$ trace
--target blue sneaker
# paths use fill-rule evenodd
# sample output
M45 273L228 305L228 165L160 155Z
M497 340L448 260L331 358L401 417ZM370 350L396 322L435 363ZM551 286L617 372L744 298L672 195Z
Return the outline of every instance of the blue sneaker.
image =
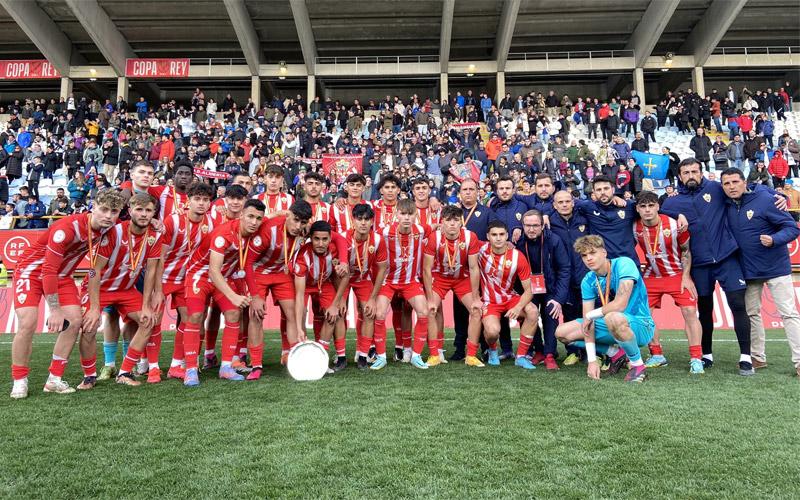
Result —
M371 370L379 370L387 366L387 360L385 355L378 355L375 360L370 367Z
M244 381L244 376L236 372L234 368L230 365L219 368L219 378L234 381Z
M488 365L493 366L500 366L500 357L499 357L497 349L489 349L491 350L487 350L488 359L487 360Z
M523 356L519 356L521 357L517 357L515 361L515 365L525 369L528 370L532 370L536 369L536 367L531 360L530 360Z
M660 367L668 365L667 359L662 355L651 355L647 360L644 365L648 368L653 368Z
M428 364L424 362L421 355L417 354L413 354L411 358L410 363L415 367L421 369L428 369L429 365Z
M187 387L194 387L199 386L199 382L198 369L196 368L192 368L186 370L184 377L184 385Z
M703 374L705 373L702 361L699 359L690 359L690 374Z

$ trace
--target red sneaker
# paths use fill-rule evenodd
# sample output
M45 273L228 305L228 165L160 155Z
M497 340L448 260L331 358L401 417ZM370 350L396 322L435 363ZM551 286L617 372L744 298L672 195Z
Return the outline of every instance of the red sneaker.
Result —
M539 365L545 362L545 357L544 353L536 352L532 358L531 360L534 365Z
M546 369L549 370L559 370L559 367L553 355L549 354L545 356L544 363Z
M168 370L167 377L169 379L176 379L183 380L185 375L185 368L178 366L173 366Z
M247 375L246 380L251 381L259 380L261 378L262 374L262 368L260 367L256 367Z
M162 371L158 368L153 368L149 370L147 378L147 383L151 384L160 383L161 381L161 377Z

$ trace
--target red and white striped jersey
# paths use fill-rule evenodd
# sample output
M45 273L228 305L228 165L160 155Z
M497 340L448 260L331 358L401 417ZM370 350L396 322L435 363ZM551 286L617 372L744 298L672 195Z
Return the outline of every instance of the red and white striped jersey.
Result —
M349 251L350 283L366 281L372 281L374 278L374 268L376 263L387 261L387 251L385 245L382 245L382 236L375 232L370 232L369 236L363 241L356 241L353 230L344 232L339 232L347 241Z
M518 295L513 289L515 281L518 277L522 281L530 279L531 273L529 263L522 253L515 249L507 249L503 255L497 255L493 253L490 243L486 242L480 249L479 260L481 275L482 299L485 304L501 304Z
M399 223L394 223L389 226L385 227L382 233L383 243L386 247L388 262L388 269L385 283L395 285L419 282L420 271L422 258L422 250L431 227L413 223L409 234L399 233Z
M114 225L103 240L108 240L98 249L98 255L108 259L108 263L101 273L100 278L100 291L121 291L133 289L148 261L160 258L161 252L161 234L149 228L141 235L137 235L130 232L131 221L127 220Z
M152 186L147 188L147 193L157 199L159 203L159 212L158 219L163 220L166 215L170 215L176 213L183 214L188 204L188 197L186 193L180 193L172 186ZM135 194L136 192L131 181L125 181L120 185L120 189L127 189Z
M266 207L265 214L270 214L279 211L288 210L294 202L294 198L292 195L285 193L269 194L265 192L256 196L256 198L264 203Z
M290 235L286 230L286 217L281 216L266 220L262 224L259 230L251 240L248 261L252 263L255 274L267 274L283 272L288 272L285 262L291 264L306 239L301 236L295 237Z
M432 272L443 276L461 279L469 277L469 269L468 256L478 254L481 244L477 236L469 230L462 228L456 240L452 241L447 239L440 229L431 234L424 249L425 255L430 255L434 257Z
M200 246L202 239L208 236L215 226L211 216L208 212L199 222L195 223L190 221L187 215L171 214L164 221L164 227L162 235L162 248L164 252L164 256L162 284L183 284L190 257L196 248Z
M376 231L380 231L396 222L395 212L396 208L396 205L388 205L382 200L378 200L372 201L370 203L375 213L374 222L374 227Z
M65 217L55 222L40 235L25 252L16 269L15 278L39 279L45 276L71 277L89 250L89 235L90 213L82 213ZM92 231L92 243L95 253L103 243L104 237L108 230L103 231Z
M312 210L312 216L310 220L311 223L322 220L330 223L331 213L332 215L331 205L326 202L320 201L313 203L309 202Z
M227 211L227 202L224 197L217 200L213 203L211 208L209 212L211 219L216 227L235 219L229 217ZM238 213L236 218L242 214Z
M232 278L234 274L241 269L240 258L244 256L247 246L255 236L244 238L240 236L240 220L234 220L213 229L208 237L204 238L189 259L189 269L186 277L194 282L210 279L208 274L211 251L223 255L223 261L221 272L225 278Z
M690 235L687 230L679 234L677 221L665 215L659 214L660 222L657 226L645 226L640 219L634 224L634 235L645 256L644 262L645 266L643 277L670 277L682 274L681 253L680 247L689 241Z
M306 243L299 250L293 261L292 271L293 277L306 277L306 293L315 288L321 289L324 282L331 280L334 266L333 260L338 258L336 247L333 243L330 243L328 249L324 255L319 255L314 252L311 243Z
M423 208L417 207L416 222L421 224L425 224L431 226L440 222L440 211L434 211L429 207L425 207Z
M355 205L350 205L347 201L345 208L341 209L338 208L335 203L331 205L331 212L330 221L333 231L345 232L353 229L353 222L352 211ZM363 203L367 203L362 200L359 204Z

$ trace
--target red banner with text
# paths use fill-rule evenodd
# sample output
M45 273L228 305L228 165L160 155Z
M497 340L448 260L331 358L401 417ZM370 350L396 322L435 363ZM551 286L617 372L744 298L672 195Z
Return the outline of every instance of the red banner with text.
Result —
M139 58L135 59L127 59L125 76L132 78L189 78L190 59L186 58L174 59L175 58Z
M344 182L348 175L361 172L361 168L363 157L360 155L337 155L325 154L322 158L322 164L325 175L329 177L337 186ZM333 171L333 176L330 175Z
M0 60L0 80L15 80L38 79L57 79L62 76L48 60Z

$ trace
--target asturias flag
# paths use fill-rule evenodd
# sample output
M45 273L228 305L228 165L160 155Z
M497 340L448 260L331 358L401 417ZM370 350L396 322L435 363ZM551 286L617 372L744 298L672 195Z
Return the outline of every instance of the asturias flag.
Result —
M667 155L644 153L636 151L631 151L632 156L638 165L642 168L645 178L654 179L666 179L669 165L669 156Z

